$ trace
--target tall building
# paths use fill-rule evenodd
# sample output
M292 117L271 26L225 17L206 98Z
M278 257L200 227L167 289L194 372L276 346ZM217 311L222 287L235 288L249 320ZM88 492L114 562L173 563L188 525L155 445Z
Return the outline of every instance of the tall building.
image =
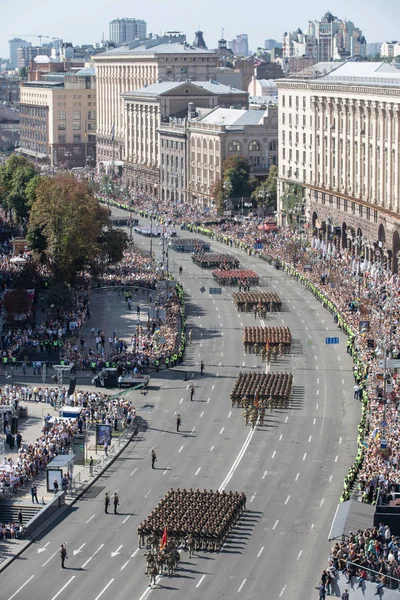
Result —
M184 36L166 36L147 40L143 43L134 42L92 57L96 68L98 105L97 152L98 162L122 161L124 157L124 106L121 94L132 91L160 82L184 81L188 79L200 81L216 78L217 54L212 51L195 48L186 43Z
M122 44L127 42L131 42L138 39L143 41L147 36L147 24L144 20L140 20L132 18L113 19L109 24L109 40L118 44Z
M160 149L158 135L159 128L166 122L184 117L188 114L189 105L210 109L219 105L227 107L247 105L248 93L213 81L201 81L165 82L153 84L143 88L123 94L123 99L125 103L125 124L124 179L129 186L137 190L159 195L160 186ZM161 189L172 184L171 179L161 180ZM179 165L172 170L176 173ZM180 190L182 186L178 186L176 190Z
M228 42L228 48L232 50L234 55L238 57L246 57L249 55L248 38L248 34L238 34L232 41Z
M386 42L382 43L380 51L380 55L383 57L388 58L392 58L396 57L400 55L400 42L398 41L393 41L389 42Z
M382 44L381 42L377 42L375 43L367 43L366 54L367 57L373 57L379 55L380 57L381 53L381 48Z
M19 153L36 158L38 160L46 161L55 166L82 167L95 165L96 137L96 82L94 69L89 68L80 70L72 74L62 74L58 77L49 75L48 79L43 79L36 81L22 82L20 94L20 111L21 133Z
M264 49L267 50L272 50L275 48L282 48L282 42L279 42L274 39L266 39L264 42Z
M17 49L17 68L28 68L31 62L38 56L46 56L50 57L52 52L51 48L35 47L30 46L28 47L22 47Z
M398 150L400 141L400 70L394 64L350 61L338 64L315 65L309 78L277 80L279 92L279 153L278 208L280 217L284 223L285 194L290 193L296 185L301 187L306 204L306 213L310 235L326 241L333 237L339 251L362 252L368 261L381 261L382 266L397 272L400 258L400 154Z
M300 57L304 56L316 58L319 62L328 62L334 60L344 60L350 57L356 57L365 58L367 43L360 29L356 28L354 24L350 21L340 19L332 14L328 11L320 21L309 21L308 26L308 30L304 33L300 28L292 33L285 32L283 36L283 57Z
M18 38L14 38L11 40L9 40L10 60L10 68L14 70L17 66L17 52L18 48L24 48L32 46L31 42Z

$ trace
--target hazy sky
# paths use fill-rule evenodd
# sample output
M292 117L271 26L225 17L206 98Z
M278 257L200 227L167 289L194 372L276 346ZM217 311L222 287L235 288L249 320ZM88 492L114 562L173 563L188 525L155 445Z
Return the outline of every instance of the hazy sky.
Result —
M234 0L228 3L212 0L194 3L187 0L151 0L141 3L134 3L130 0L120 0L114 3L107 0L70 0L59 4L51 0L0 0L1 13L0 24L0 56L9 57L8 40L17 35L22 38L30 34L40 34L61 38L75 45L100 41L103 33L108 39L108 22L114 18L130 17L144 19L148 25L148 32L160 33L169 30L179 30L185 32L189 42L193 42L195 30L200 26L209 49L215 47L223 26L225 38L229 40L240 33L248 33L251 50L263 45L264 38L274 38L280 41L284 30L292 31L298 28L306 29L308 20L318 20L328 9L340 18L351 20L362 29L368 42L384 41L400 38L400 0L376 0L372 3L359 0L338 0L324 5L318 0L290 0L266 3ZM35 45L39 43L36 37L26 37Z

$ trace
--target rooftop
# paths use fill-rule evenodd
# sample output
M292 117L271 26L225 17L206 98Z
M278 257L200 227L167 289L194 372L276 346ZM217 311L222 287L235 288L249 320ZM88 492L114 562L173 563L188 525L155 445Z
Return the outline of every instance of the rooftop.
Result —
M381 62L369 62L347 61L348 62L337 63L333 62L329 63L318 63L300 72L292 75L291 79L307 79L317 83L336 83L360 85L400 86L400 66L393 63Z
M182 95L187 95L190 100L190 94L186 94L185 90L192 88L194 96L196 93L196 89L202 88L201 89L213 94L220 95L228 95L245 94L248 92L214 81L188 81L184 82L162 82L150 85L146 87L124 93L123 97L135 96L152 97L162 95L182 87Z
M235 126L258 125L263 123L263 119L268 116L268 110L257 110L235 109L217 108L198 120L198 122L207 124L223 126Z
M147 54L151 55L158 54L194 54L205 55L203 54L215 55L214 51L198 48L184 42L177 42L171 41L165 42L161 37L160 40L154 39L140 43L134 42L129 43L102 53L93 58L99 60L117 55L140 55Z

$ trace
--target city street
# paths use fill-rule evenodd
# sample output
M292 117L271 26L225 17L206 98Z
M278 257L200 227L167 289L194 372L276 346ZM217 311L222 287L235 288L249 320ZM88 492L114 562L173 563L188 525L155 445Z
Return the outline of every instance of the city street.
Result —
M354 459L360 406L353 396L352 362L346 351L346 338L339 331L331 316L310 293L283 273L232 248L228 250L240 260L241 267L254 269L262 278L263 289L277 292L283 300L283 312L268 314L265 326L289 326L293 337L291 353L271 364L271 372L293 372L294 388L291 406L267 415L266 424L253 430L245 426L241 409L231 408L230 393L238 371L266 369L260 357L243 354L242 327L261 323L251 314L238 313L231 299L232 288L222 288L222 295L209 295L209 287L217 287L210 274L193 264L190 255L169 251L170 268L177 278L179 264L183 267L182 282L186 294L187 326L193 333L193 342L187 346L183 368L187 371L190 381L184 382L182 372L152 379L148 396L137 396L137 414L146 420L147 426L110 469L74 507L59 525L33 545L2 574L2 598L9 600L84 598L90 600L105 598L143 600L148 597L168 599L234 597L252 599L264 598L268 589L268 599L304 600L312 594L329 555L327 536L348 468ZM180 568L172 578L162 577L154 589L150 589L145 571L144 549L138 549L136 529L170 487L245 491L247 498L247 510L220 554L201 553L189 560L188 553L182 552ZM121 297L107 298L106 336L119 321ZM117 491L120 499L119 514L104 514L104 493ZM59 546L66 541L69 556L65 570L61 570ZM149 239L134 235L135 244L149 249ZM153 447L157 454L156 470L151 469L150 451ZM340 345L325 345L325 337L340 337ZM223 244L212 242L212 250L228 252ZM181 432L177 433L175 425L177 412L182 418ZM189 382L195 385L195 400L190 403ZM153 239L153 248L158 256L162 247ZM200 360L205 362L205 375L200 377ZM190 237L190 233L178 231L180 237Z

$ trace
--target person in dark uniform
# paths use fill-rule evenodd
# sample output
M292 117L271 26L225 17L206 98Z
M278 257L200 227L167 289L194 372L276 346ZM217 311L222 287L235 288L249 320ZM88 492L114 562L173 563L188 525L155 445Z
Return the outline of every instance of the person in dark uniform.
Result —
M104 499L105 505L105 513L108 514L108 509L110 502L110 498L108 492L106 492L105 495Z
M115 492L113 496L114 510L114 514L117 514L117 508L119 504L119 498L117 492Z
M202 359L200 366L200 369L201 375L202 377L204 370L204 363Z
M65 559L69 558L68 557L66 548L64 544L61 544L60 551L61 563L61 567L64 568L65 568Z
M193 399L195 392L194 386L192 383L191 387L190 396L190 400L193 401Z
M152 469L155 469L155 462L157 461L156 454L153 448L151 452Z
M176 422L177 428L177 432L179 432L179 430L181 423L181 418L179 414L178 414Z

